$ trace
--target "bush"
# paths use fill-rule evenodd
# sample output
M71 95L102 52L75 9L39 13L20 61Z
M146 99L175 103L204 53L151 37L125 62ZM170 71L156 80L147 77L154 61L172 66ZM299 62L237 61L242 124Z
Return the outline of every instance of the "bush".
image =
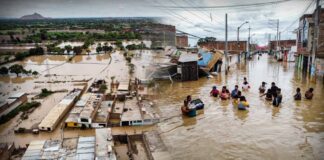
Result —
M22 60L30 55L28 52L20 52L22 53L18 53L15 55L15 59L18 60Z
M0 68L0 74L4 75L8 74L9 70L9 69L3 66L3 67Z
M99 88L99 92L103 93L107 90L107 86L104 84L102 84Z
M41 93L37 96L40 98L44 98L54 93L53 91L48 90L45 88L44 87L41 91Z

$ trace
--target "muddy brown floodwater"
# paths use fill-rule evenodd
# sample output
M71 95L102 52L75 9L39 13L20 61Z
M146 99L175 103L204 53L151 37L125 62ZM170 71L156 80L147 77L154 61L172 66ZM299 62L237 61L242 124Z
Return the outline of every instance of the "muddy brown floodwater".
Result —
M324 88L323 83L320 79L315 83L309 81L307 77L295 70L295 63L277 63L264 54L260 60L256 59L233 67L228 75L221 74L211 79L202 78L197 81L185 82L176 82L172 84L168 81L159 82L155 90L157 94L154 109L158 110L162 118L160 123L156 126L130 127L122 127L112 128L115 134L134 133L150 130L158 130L171 155L172 159L246 159L250 160L269 159L323 159L324 155ZM73 82L47 84L34 82L39 81L68 81L95 78L105 78L109 80L113 75L118 81L126 80L130 77L128 67L122 52L118 51L110 55L84 55L74 57L71 62L67 62L69 56L36 56L27 58L23 61L15 62L22 64L25 68L38 71L42 75L35 77L0 77L0 88L2 93L0 100L5 100L12 92L27 92L33 94L39 92L41 88L48 87L54 89L73 88ZM243 77L247 77L251 87L249 91L243 92L251 106L248 111L237 111L233 106L231 101L223 101L209 96L209 92L214 84L220 88L225 85L232 89L235 84L242 84ZM0 126L0 142L14 142L18 146L24 146L33 140L46 139L60 139L61 133L59 126L53 133L46 133L42 132L38 135L28 134L14 134L13 130L17 123L19 116L17 116L10 121ZM131 62L135 65L135 73L130 76L143 78L147 75L146 70L153 63L169 62L162 54L154 51L143 51L134 51L135 55ZM269 84L274 81L282 90L283 96L283 102L279 108L274 107L259 96L258 88L263 80ZM196 98L201 98L205 104L205 109L193 118L188 118L181 115L180 107L183 103L184 98L189 94ZM315 88L313 100L304 100L297 102L293 100L294 91L299 86L303 93L310 87ZM73 130L65 129L63 137L89 136L94 135L94 130ZM20 124L29 126L45 116L30 115L32 122L27 122ZM48 103L55 103L62 95L55 95L48 97ZM46 112L42 107L31 114L42 114ZM44 74L51 74L51 77L45 77ZM51 100L56 96L57 100Z
M324 92L323 83L320 79L316 84L311 82L304 76L300 73L295 71L295 67L294 63L281 63L275 62L269 57L264 54L260 60L255 59L244 64L233 67L228 76L220 75L212 79L202 78L197 81L171 84L163 81L159 85L159 98L157 102L163 118L162 122L158 124L162 137L169 151L174 159L245 159L249 160L270 159L280 159L284 160L293 159L324 159ZM251 106L248 111L239 111L234 108L231 101L223 101L217 98L213 98L209 96L209 92L214 85L220 87L225 85L232 90L235 84L241 85L243 81L243 77L247 77L251 87L249 91L243 92ZM274 107L259 96L258 88L262 81L268 82L267 88L271 82L275 82L282 90L283 97L283 101L280 108ZM191 95L195 98L200 98L205 102L205 107L204 111L193 118L182 117L180 108L186 95ZM313 100L303 100L299 102L294 101L293 97L296 87L300 87L303 93L310 87L315 88Z

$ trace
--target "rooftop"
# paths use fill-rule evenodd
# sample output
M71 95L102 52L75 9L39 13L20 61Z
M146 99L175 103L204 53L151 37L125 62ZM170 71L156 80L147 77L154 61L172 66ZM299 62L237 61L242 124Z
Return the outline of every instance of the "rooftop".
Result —
M39 128L43 128L42 127L46 128L50 128L54 129L55 126L58 121L62 118L63 118L66 113L76 98L81 94L81 90L75 90L71 92L61 100L58 104L53 107L47 115L41 122L39 125Z
M181 54L179 60L177 61L182 62L193 62L198 61L198 54Z
M137 104L137 100L135 99L132 99L125 101L125 106L124 108L125 112L123 112L121 119L121 121L127 121L142 120L141 112ZM127 112L126 110L127 108Z
M98 122L107 122L107 121L109 117L109 113L110 113L112 109L113 101L102 101L102 102L99 108L95 117L95 120L93 121Z

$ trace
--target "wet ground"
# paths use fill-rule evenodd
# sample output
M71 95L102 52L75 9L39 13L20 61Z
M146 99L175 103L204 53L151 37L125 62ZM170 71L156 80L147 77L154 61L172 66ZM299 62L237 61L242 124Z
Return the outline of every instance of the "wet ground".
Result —
M269 57L264 54L260 60L255 59L244 64L233 67L228 76L222 74L212 79L202 78L197 81L180 83L160 83L159 88L159 98L157 102L164 120L158 124L162 138L169 150L173 159L211 159L212 156L216 159L278 159L323 159L324 155L324 91L323 82L319 80L316 84L309 81L307 77L295 71L294 63L279 63L274 61ZM238 111L233 105L231 101L223 101L217 98L213 98L209 96L209 92L214 85L220 87L225 85L232 90L237 83L239 85L243 83L243 77L247 77L251 87L250 91L243 92L251 106L248 111ZM268 102L261 98L258 92L258 88L262 81L268 82L268 88L271 82L275 82L282 90L283 98L283 102L279 108L274 107ZM180 106L182 105L186 95L191 95L195 98L201 98L205 104L204 112L193 118L189 118L181 116ZM298 102L294 101L293 96L297 87L301 88L303 94L310 87L315 88L313 100L303 100Z

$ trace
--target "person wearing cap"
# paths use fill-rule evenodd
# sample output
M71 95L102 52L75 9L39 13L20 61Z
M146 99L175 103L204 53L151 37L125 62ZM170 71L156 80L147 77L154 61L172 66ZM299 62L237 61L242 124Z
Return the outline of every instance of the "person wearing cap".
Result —
M260 93L264 93L266 90L266 82L262 82L261 86L259 87L259 91Z

